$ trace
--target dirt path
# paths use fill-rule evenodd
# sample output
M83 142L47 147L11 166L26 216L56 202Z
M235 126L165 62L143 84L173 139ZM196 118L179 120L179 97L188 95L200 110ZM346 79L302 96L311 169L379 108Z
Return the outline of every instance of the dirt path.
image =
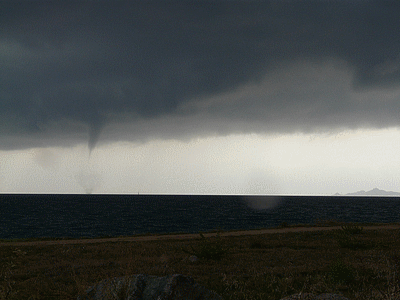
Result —
M125 242L146 241L169 240L182 240L199 238L199 234L175 234L171 235L158 235L138 236L122 237L110 238L88 239L59 240L19 242L0 242L0 246L36 246L55 245L78 244L114 242ZM219 233L221 237L226 236L233 236L254 235L278 233L315 231L320 231L340 229L342 226L333 226L331 227L309 227L277 228L257 230L232 231ZM364 230L385 229L400 229L400 225L389 224L391 225L363 226ZM205 233L204 237L216 236L217 233Z

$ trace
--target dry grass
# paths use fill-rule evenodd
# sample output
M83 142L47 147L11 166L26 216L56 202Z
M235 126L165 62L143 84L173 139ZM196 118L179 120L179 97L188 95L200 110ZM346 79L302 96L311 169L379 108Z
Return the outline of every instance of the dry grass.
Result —
M400 296L399 278L400 262L400 237L399 230L378 229L380 230L363 230L357 234L334 231L324 231L266 234L257 236L215 237L193 240L179 240L62 245L34 246L0 246L0 299L76 299L77 295L83 293L88 287L105 278L143 273L151 275L162 276L179 273L193 277L200 284L218 293L225 299L280 299L288 295L301 292L342 294L350 299L380 299L390 300ZM189 254L181 250L200 251L207 252L208 247L228 250L220 260L204 258L192 263L188 260Z

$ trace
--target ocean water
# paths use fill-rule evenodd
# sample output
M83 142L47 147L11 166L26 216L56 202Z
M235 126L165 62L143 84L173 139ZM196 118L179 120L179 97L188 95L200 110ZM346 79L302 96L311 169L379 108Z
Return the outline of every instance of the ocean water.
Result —
M218 229L231 230L264 228L277 226L284 222L291 224L314 224L318 220L334 220L350 222L377 222L381 223L400 222L400 197L368 197L286 196L216 196L178 195L21 195L0 195L0 238L59 237L76 237L122 236L144 233L168 233L177 232L196 233Z

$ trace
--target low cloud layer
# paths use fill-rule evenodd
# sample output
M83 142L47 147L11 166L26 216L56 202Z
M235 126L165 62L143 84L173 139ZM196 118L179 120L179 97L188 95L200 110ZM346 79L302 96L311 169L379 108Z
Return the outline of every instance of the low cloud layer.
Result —
M113 2L59 1L20 1L0 3L0 149L15 149L52 146L69 146L86 141L91 149L99 142L160 138L189 138L201 135L252 132L274 133L332 131L350 128L382 128L399 126L400 98L400 4L396 1L234 1L175 1L117 1Z

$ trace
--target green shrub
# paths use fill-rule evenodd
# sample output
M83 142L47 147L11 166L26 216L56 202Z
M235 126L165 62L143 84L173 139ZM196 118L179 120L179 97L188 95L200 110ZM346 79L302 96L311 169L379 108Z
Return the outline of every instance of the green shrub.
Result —
M355 273L352 267L349 266L339 259L338 259L330 265L329 277L332 282L338 284L347 284L353 282L355 279Z
M265 243L260 240L256 239L258 240L252 240L249 247L251 248L249 249L257 249L266 248L266 247Z
M200 245L196 250L192 245L191 247L191 251L183 248L181 248L182 251L191 255L194 255L199 258L202 259L220 260L224 256L229 252L229 249L224 247L221 242L219 234L217 234L217 241L211 241L210 239L206 239L202 233L200 233L201 241Z
M358 226L353 224L348 224L350 225L344 225L340 227L342 228L341 230L345 233L353 235L355 234L359 234L363 231L363 227L362 226Z
M338 243L340 247L345 248L356 250L359 249L367 249L372 247L372 245L366 243L353 235L346 232L347 231L338 230L335 235L335 238Z

